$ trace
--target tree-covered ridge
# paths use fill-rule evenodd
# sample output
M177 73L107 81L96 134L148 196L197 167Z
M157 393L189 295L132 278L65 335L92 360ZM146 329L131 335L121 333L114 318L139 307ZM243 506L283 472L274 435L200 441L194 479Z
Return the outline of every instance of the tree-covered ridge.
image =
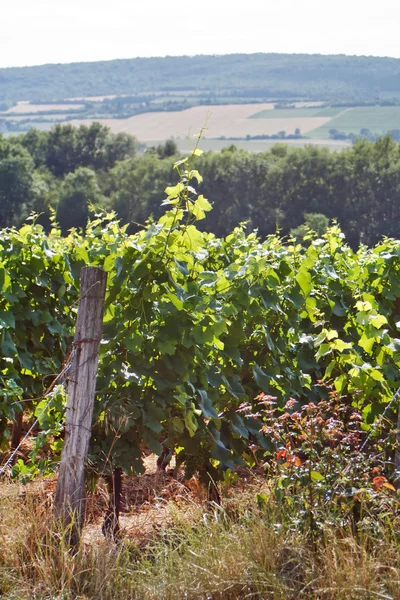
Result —
M273 98L296 98L367 101L379 98L400 97L400 60L392 58L362 57L339 55L335 56L292 54L266 54L258 53L209 56L202 55L191 57L138 58L88 63L79 63L0 69L0 101L39 100L50 100L83 96L115 95L172 90L203 90L220 91L229 96Z
M225 236L240 223L247 222L248 230L257 229L262 238L278 229L285 235L301 226L310 214L317 216L313 223L324 223L318 215L324 215L327 220L337 219L351 246L355 248L361 243L372 245L385 236L400 238L400 145L386 137L374 142L360 140L354 146L340 152L334 152L313 146L293 150L281 144L264 153L250 154L231 145L220 153L207 152L198 158L199 169L204 175L204 182L199 185L199 190L213 201L213 210L207 220L199 226L219 236ZM0 138L0 226L21 225L32 210L41 213L40 222L48 228L50 216L54 210L64 234L72 227L85 227L90 213L97 208L113 209L132 233L151 216L156 220L162 213L163 187L174 180L173 165L177 158L176 145L171 140L140 155L134 138L126 134L113 135L103 126L94 124L89 127L57 126L49 132L32 131L19 137Z

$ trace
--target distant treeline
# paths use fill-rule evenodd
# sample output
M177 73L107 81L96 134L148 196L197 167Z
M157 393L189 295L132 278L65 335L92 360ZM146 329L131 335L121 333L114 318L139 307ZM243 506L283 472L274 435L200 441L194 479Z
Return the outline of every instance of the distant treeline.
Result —
M400 98L400 59L338 55L334 56L290 54L258 54L211 56L148 58L139 58L88 63L58 64L30 67L0 69L0 103L15 102L19 100L35 100L46 101L72 97L148 93L154 91L208 91L222 93L227 98L314 99L349 103Z
M364 138L370 141L377 141L381 136L372 132L366 128L362 128L358 134L352 133L347 134L334 129L329 129L329 138L336 140L350 140L353 144L359 137ZM386 132L395 142L400 142L400 129L393 129Z
M231 145L220 153L207 152L196 159L196 167L205 179L199 189L214 205L203 226L219 236L227 234L240 222L247 221L250 229L257 228L261 237L280 229L284 235L302 225L311 213L338 220L350 244L355 248L360 242L371 245L383 236L400 237L400 145L387 136L376 141L359 140L351 147L338 152L312 146L292 149L281 143L264 153L250 154ZM96 123L89 127L83 126L58 125L49 132L33 130L24 135L5 138L0 136L0 227L20 225L32 210L41 214L40 220L47 228L52 208L63 231L73 227L85 227L89 212L101 208L114 209L124 223L129 223L132 231L152 216L161 215L165 187L177 181L172 166L177 157L177 149L173 140L149 149L143 154L138 154L135 138L126 134L112 135L106 127Z
M302 136L300 131L297 127L294 134L287 134L286 131L281 131L276 134L272 134L270 135L266 134L252 135L248 134L244 137L230 137L222 136L217 139L221 140L234 141L248 140L246 141L255 140L284 140L303 139L307 136Z

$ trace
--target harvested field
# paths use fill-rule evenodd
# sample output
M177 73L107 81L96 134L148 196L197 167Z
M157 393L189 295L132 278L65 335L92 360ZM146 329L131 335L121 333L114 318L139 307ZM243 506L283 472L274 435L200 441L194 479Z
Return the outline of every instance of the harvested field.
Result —
M3 114L19 114L36 113L52 111L68 112L68 111L80 109L84 108L84 104L31 104L28 102L23 101L17 103L17 105L10 108Z
M205 134L206 138L233 137L242 137L260 135L272 135L284 131L288 134L293 134L298 127L303 135L313 129L319 128L329 121L331 117L306 117L295 119L286 118L256 119L248 118L257 111L272 109L273 104L247 105L201 106L178 112L158 112L146 113L126 119L106 119L99 121L110 127L113 132L117 133L123 131L133 134L140 140L147 141L154 141L174 137L183 138L189 135L196 135L202 127L206 128ZM76 120L71 121L72 125L88 124L88 121Z

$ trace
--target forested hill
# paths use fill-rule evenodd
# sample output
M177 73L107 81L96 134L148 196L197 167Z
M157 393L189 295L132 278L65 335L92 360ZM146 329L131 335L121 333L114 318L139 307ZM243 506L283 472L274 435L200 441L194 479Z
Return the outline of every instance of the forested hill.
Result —
M332 101L367 101L400 97L400 59L389 58L292 54L259 54L211 56L148 58L139 58L87 63L57 64L29 67L0 69L0 101L38 100L45 101L72 97L106 95L114 94L118 95L157 91L190 90L207 90L224 93L227 97L280 98L328 99Z

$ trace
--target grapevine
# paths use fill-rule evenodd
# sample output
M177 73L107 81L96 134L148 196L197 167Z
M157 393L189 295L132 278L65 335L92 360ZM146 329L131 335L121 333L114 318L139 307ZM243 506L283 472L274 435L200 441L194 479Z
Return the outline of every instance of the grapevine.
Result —
M361 247L356 253L347 245L337 224L320 238L310 232L303 246L274 234L262 240L242 226L223 239L202 231L199 225L213 206L197 190L203 178L192 165L200 151L196 149L192 156L175 164L180 182L166 189L165 212L157 222L150 220L137 234L129 235L114 214L99 213L88 225L84 235L74 230L65 239L55 226L48 236L34 220L20 229L2 230L0 237L0 286L1 368L0 424L1 448L6 451L10 440L10 426L24 410L25 419L36 412L48 378L61 370L71 340L76 312L80 268L86 265L103 267L109 274L90 459L92 471L100 473L116 468L133 474L142 472L144 447L160 455L163 442L184 463L187 477L206 466L219 472L253 460L252 446L266 451L272 442L263 433L255 399L261 392L274 395L282 408L290 397L304 404L324 399L320 380L329 381L344 400L361 411L366 433L398 389L400 307L400 242L387 239L372 249ZM45 423L51 443L60 450L63 436L56 425L63 422L63 404ZM34 468L35 452L27 462Z

